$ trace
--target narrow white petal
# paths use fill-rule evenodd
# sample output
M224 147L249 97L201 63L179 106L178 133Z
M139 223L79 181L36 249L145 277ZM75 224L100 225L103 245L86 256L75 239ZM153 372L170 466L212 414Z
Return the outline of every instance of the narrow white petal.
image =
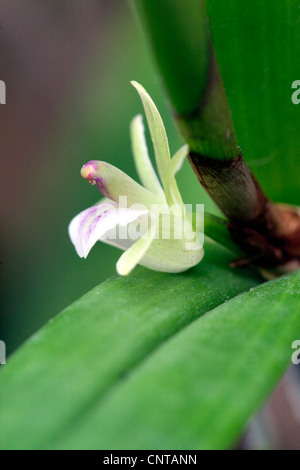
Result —
M89 252L96 242L101 240L106 242L106 237L107 233L116 227L119 226L123 227L140 218L149 212L146 210L140 210L128 208L120 208L116 203L106 203L94 206L93 206L77 215L71 222L69 226L69 235L79 256L86 258ZM108 243L123 248L123 243L119 243L117 239L108 241Z
M135 87L138 92L143 103L151 136L153 143L157 166L160 178L164 186L165 179L167 172L168 166L170 159L170 154L167 136L163 122L161 117L153 101L149 95L146 91L141 85L134 81L130 83Z
M151 245L156 234L156 225L152 224L148 231L126 251L122 255L118 261L116 266L118 274L124 276L129 274L136 266L141 260Z
M144 187L150 191L164 198L164 193L156 174L150 159L147 147L145 136L145 129L143 124L143 120L141 115L137 115L131 122L130 129L132 148L136 168L141 181Z
M183 202L175 179L175 175L179 172L183 165L185 159L188 153L189 149L188 145L185 145L179 149L172 158L169 164L165 181L165 191L167 202L171 205L174 203L178 204L183 205Z

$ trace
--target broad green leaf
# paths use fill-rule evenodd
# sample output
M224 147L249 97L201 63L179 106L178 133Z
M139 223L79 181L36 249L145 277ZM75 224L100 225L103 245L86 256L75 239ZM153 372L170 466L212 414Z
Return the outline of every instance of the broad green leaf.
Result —
M160 70L174 109L177 122L185 141L189 144L190 150L211 158L224 159L231 159L237 157L240 153L223 84L220 77L211 41L206 10L206 0L189 0L185 3L181 0L136 0L137 6Z
M226 91L239 144L245 159L270 197L277 201L300 205L299 166L300 153L299 149L300 105L292 104L292 83L300 78L300 36L299 19L300 15L299 2L292 0L277 1L267 0L211 0L207 2L214 45Z
M300 336L300 271L293 274L255 288L225 303L189 325L161 346L129 375L128 379L116 386L101 400L96 400L88 411L77 422L73 422L51 446L55 448L134 449L221 449L231 447L238 438L250 415L270 392L291 360L291 343Z
M46 447L66 436L65 431L76 426L98 402L123 380L130 371L145 360L153 351L187 325L203 314L227 300L259 283L261 279L252 272L232 269L228 266L233 257L218 247L206 243L206 258L197 267L183 274L169 275L138 268L127 278L114 277L93 290L64 311L27 342L0 371L0 447L6 449L34 449ZM113 417L112 426L118 426ZM88 447L88 441L83 444Z
M136 0L135 3L144 22L145 29L149 28L151 32L151 39L155 48L154 52L160 69L168 88L174 107L178 113L185 114L193 112L195 108L195 103L199 103L205 91L209 64L209 51L206 30L206 15L205 2L201 0L188 0L188 3L177 0ZM169 54L172 49L172 55Z

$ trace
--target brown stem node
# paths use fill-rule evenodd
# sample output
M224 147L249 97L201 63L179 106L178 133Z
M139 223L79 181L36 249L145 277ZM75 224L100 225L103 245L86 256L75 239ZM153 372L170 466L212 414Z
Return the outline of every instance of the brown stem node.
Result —
M240 153L237 158L230 160L222 160L209 158L191 151L189 160L196 175L201 184L229 220L227 227L235 243L242 248L252 261L252 263L268 269L277 269L281 272L293 270L300 267L300 210L287 205L273 204L266 196Z

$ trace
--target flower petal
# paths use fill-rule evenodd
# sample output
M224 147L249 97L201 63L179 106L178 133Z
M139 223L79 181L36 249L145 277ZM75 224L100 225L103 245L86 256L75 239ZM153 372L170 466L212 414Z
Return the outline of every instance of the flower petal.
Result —
M175 176L181 168L188 153L189 149L188 145L185 145L179 149L172 158L169 164L165 181L165 192L167 201L170 206L174 203L179 204L183 206L183 202L175 179Z
M156 234L156 226L152 224L147 232L126 251L122 255L119 259L116 266L118 274L124 276L129 274L133 270L143 257L151 245Z
M139 263L141 265L153 270L162 272L175 273L183 272L198 264L202 259L204 255L204 251L201 244L197 240L193 243L189 243L187 248L187 244L185 240L169 240L155 239Z
M127 197L127 207L137 203L142 204L149 208L152 203L160 203L162 199L152 193L140 185L122 171L110 164L100 161L90 161L82 167L81 173L82 177L88 180L93 184L95 184L101 193L106 197L118 203L120 198Z
M170 223L166 223L169 215L165 214L165 221L162 215L159 220L159 237L155 237L151 245L139 263L140 264L153 270L172 273L183 272L199 263L202 259L204 255L203 245L197 234L193 229L192 220L190 215L184 218L170 212Z
M103 204L93 206L77 215L71 222L69 226L69 235L74 245L79 256L86 258L89 252L96 242L100 240L106 241L105 237L108 232L118 226L126 226L132 222L142 217L143 215L148 214L148 210L140 210L128 208L121 208L115 203ZM108 240L107 243L124 248L124 243L118 243L118 239L114 240Z
M132 121L130 126L130 130L133 154L134 156L135 164L138 174L143 185L146 188L150 191L164 198L164 194L163 190L152 165L148 152L145 136L145 131L143 123L143 119L141 115L137 115Z
M143 103L152 140L153 143L156 160L159 175L164 186L165 177L166 177L168 166L170 159L170 154L167 136L163 122L161 117L153 101L149 95L146 91L141 85L134 81L130 83L135 87L138 92Z
M164 272L175 273L185 271L199 263L202 259L204 255L203 245L200 241L197 234L193 229L190 221L171 214L171 224L163 224L162 217L157 218L153 215L151 219L152 223L150 227L151 232L146 233L122 255L117 264L117 270L120 275L128 275L136 265L139 264L153 270Z

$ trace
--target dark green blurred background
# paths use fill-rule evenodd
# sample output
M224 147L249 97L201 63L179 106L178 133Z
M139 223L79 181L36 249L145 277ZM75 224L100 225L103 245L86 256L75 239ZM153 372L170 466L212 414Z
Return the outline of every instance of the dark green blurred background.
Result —
M23 2L2 0L0 43L1 64L0 77L7 84L7 104L0 107L1 137L0 141L2 168L1 199L1 321L0 338L6 342L8 353L12 351L50 318L91 288L115 273L115 263L120 253L115 249L98 243L86 261L79 259L68 237L67 226L72 217L99 199L98 191L80 178L80 167L90 159L106 160L135 177L129 137L129 122L135 114L142 112L142 107L136 91L128 82L133 79L143 84L158 105L166 125L172 151L177 150L180 140L172 120L160 78L155 66L132 3L119 0L67 0L56 2L52 0L27 0ZM203 202L202 191L187 162L179 178L186 203Z

